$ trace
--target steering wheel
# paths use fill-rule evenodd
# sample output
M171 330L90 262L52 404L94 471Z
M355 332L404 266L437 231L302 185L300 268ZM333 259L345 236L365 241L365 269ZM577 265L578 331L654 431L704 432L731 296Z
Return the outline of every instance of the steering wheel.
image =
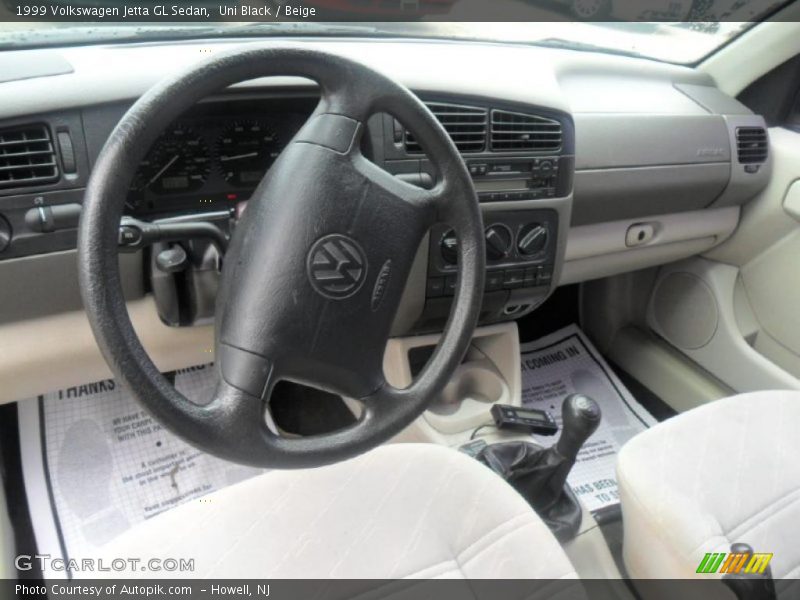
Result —
M160 423L199 449L238 463L271 468L304 468L340 461L383 443L413 421L444 387L465 354L477 322L483 287L485 260L481 212L469 174L453 142L424 104L404 86L351 59L297 45L258 45L225 52L155 85L130 108L108 139L96 163L85 193L78 240L79 271L84 305L97 342L113 372ZM318 106L259 184L236 227L223 265L215 317L215 366L217 378L213 400L203 407L187 399L170 384L146 354L128 316L117 261L118 231L126 195L139 163L163 129L198 101L233 84L265 76L298 76L317 81L322 95ZM458 240L459 274L453 307L439 344L425 367L405 390L390 386L383 375L383 357L390 330L415 255L430 226L439 221L454 227ZM282 436L269 425L265 413L276 382L291 380L361 402L361 417L351 426L323 435L295 438ZM397 117L419 140L438 172L437 185L428 191L399 180L365 158L360 149L367 119L380 111Z

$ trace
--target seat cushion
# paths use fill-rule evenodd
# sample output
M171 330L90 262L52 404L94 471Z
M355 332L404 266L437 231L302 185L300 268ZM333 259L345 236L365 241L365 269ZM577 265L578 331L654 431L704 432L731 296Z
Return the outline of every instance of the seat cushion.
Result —
M575 578L574 570L557 541L520 495L490 470L458 451L427 444L397 444L380 447L358 458L324 468L299 471L273 471L170 510L127 532L105 547L102 558L108 563L115 557L195 559L195 572L163 573L166 577L261 578ZM158 573L112 572L112 577L158 577Z
M771 565L775 578L799 577L800 571L800 395L795 390L743 394L711 403L668 420L635 437L620 451L617 472L624 523L624 562L632 578L670 578L709 577L695 573L706 552L729 552L731 543L742 542L749 544L755 552L774 553Z

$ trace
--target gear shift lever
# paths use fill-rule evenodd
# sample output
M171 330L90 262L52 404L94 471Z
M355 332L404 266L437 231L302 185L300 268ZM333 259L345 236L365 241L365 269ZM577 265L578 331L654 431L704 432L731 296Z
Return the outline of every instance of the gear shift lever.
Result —
M595 432L601 421L601 411L599 405L590 397L580 394L574 394L567 397L562 406L562 433L556 445L557 450L563 457L574 460L586 440Z
M545 449L532 443L519 441L489 445L476 457L504 478L522 494L553 531L559 540L564 541L573 538L581 523L581 507L566 481L581 448L588 438L595 432L601 421L601 409L593 399L581 394L574 394L566 397L562 405L562 431L558 442L552 447Z
M574 394L566 397L562 405L562 430L558 442L552 447L542 451L544 455L538 463L550 467L539 475L539 489L533 497L535 507L546 508L558 500L562 494L569 474L584 443L596 431L601 419L601 411L599 405L592 399L582 394Z

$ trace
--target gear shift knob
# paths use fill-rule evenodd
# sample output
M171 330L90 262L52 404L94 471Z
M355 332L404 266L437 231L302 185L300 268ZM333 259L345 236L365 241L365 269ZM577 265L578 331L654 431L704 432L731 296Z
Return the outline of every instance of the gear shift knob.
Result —
M574 394L565 398L562 407L562 432L556 446L556 451L567 460L574 461L583 444L596 430L600 423L602 415L599 405L590 397L580 394Z

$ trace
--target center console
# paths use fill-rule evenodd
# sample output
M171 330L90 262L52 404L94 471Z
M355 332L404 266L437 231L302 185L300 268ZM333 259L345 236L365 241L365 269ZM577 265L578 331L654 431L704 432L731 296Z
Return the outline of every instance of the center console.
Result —
M515 319L536 308L549 294L557 282L569 225L574 164L574 126L568 114L546 108L472 101L461 98L453 101L439 98L425 102L447 131L461 153L472 179L483 210L487 268L480 323L486 324ZM449 315L458 275L456 232L445 223L432 227L426 249L424 308L411 329L415 333L441 331ZM438 175L411 133L392 117L385 115L370 124L374 148L369 151L387 171L410 183L429 188L435 184Z

